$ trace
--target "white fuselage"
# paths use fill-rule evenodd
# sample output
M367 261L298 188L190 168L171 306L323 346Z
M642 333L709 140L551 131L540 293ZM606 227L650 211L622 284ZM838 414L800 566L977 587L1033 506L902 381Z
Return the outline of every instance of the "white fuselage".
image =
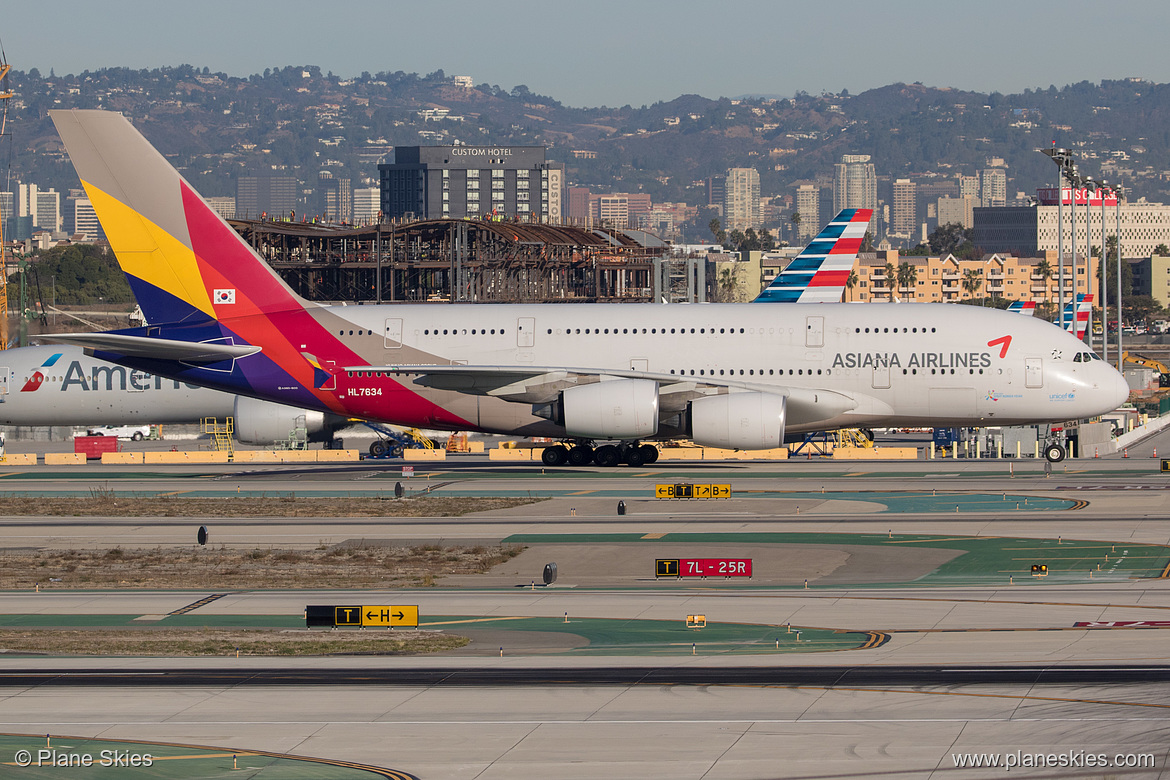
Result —
M852 397L857 406L834 420L789 424L790 432L859 426L1019 424L1087 418L1114 409L1125 400L1128 390L1120 373L1092 355L1083 343L1049 323L1000 311L952 304L740 304L602 305L410 305L326 307L313 315L370 366L453 365L556 367L602 371L607 369L786 388L833 391ZM391 421L424 426L442 421L421 419L404 403L403 419L395 419L395 396L404 389L454 413L477 429L503 433L556 433L525 404L421 386L372 371L341 374L337 392L360 404L362 394Z

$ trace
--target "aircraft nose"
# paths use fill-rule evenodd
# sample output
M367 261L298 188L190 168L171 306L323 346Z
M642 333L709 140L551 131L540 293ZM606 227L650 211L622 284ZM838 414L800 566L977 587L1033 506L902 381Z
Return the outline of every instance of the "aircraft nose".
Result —
M1121 373L1110 367L1109 370L1110 376L1102 386L1108 394L1111 409L1115 409L1119 407L1127 401L1130 393L1130 389L1124 377Z

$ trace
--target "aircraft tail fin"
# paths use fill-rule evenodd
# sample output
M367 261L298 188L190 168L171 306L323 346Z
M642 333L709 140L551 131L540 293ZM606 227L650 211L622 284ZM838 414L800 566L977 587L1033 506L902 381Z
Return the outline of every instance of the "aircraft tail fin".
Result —
M1078 293L1073 301L1066 303L1061 319L1064 329L1072 333L1079 339L1083 339L1087 331L1094 298L1093 294Z
M1008 306L1007 311L1024 315L1025 316L1034 316L1037 304L1033 301L1014 301Z
M49 112L148 323L222 321L244 316L302 309L312 305L297 296L220 216L216 214L169 162L119 113L94 110L63 110Z
M872 217L872 209L846 209L841 211L761 293L753 302L815 303L820 302L839 302Z

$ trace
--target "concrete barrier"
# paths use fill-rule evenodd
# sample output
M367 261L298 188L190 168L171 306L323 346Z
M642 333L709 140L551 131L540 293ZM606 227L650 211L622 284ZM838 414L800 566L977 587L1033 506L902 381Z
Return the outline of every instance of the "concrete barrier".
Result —
M672 447L659 449L659 461L666 461L673 460L676 461L696 461L703 460L704 456L704 449L695 447Z
M702 448L703 460L769 460L786 459L789 451L785 448L777 448L765 450L737 450L718 448Z
M143 464L225 464L229 462L227 451L164 451L162 452L144 452Z
M37 465L37 455L34 453L8 453L0 457L0 465L9 466L33 466Z
M317 462L354 462L359 461L361 454L359 450L316 450L316 458Z
M490 461L506 461L510 462L523 461L530 461L533 450L525 448L509 448L497 447L488 451Z
M482 441L470 441L468 444L468 452L474 454L482 454L485 450L485 443Z
M876 447L872 448L840 447L833 450L832 456L833 460L915 460L919 457L917 448L911 447Z
M421 448L417 449L407 449L403 451L403 460L412 462L431 461L441 461L446 459L447 453L445 449L438 448L432 449Z
M277 450L273 452L277 462L282 463L296 463L317 462L317 455L316 451L310 450Z
M44 460L45 465L51 465L55 466L64 465L85 465L87 461L86 457L84 453L45 453Z
M101 454L101 464L120 464L135 465L144 463L143 452L106 452Z
M275 451L267 450L236 450L233 455L233 463L278 463Z

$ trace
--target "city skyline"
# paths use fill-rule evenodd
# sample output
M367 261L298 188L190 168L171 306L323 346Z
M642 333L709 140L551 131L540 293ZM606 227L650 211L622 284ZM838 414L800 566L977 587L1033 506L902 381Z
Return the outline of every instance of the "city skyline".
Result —
M798 92L856 92L900 82L978 91L1010 93L1088 81L1134 77L1170 83L1170 62L1160 55L1161 33L1170 23L1170 5L1140 0L1102 12L1100 5L1077 0L1061 4L1059 17L1050 7L993 0L975 6L940 9L921 0L892 0L880 9L849 2L825 7L775 5L756 0L733 0L714 13L708 5L682 0L665 13L661 6L598 0L587 13L515 0L502 0L488 9L466 2L451 2L437 15L433 6L409 3L391 6L360 0L345 4L343 11L324 14L316 3L288 2L279 7L214 1L193 6L167 6L165 15L143 0L109 0L103 4L59 3L61 24L47 25L42 8L27 4L7 10L5 29L23 32L4 41L8 61L16 69L67 74L112 67L151 68L188 64L243 77L274 67L316 65L345 78L379 71L432 72L438 70L510 89L521 84L575 107L651 104L691 93L713 98L757 94L789 96ZM971 43L972 57L922 57L923 47L954 48L961 39ZM1075 54L1066 29L1080 20L1093 20ZM998 57L977 56L977 47L1001 42ZM470 28L486 46L460 46ZM758 45L741 45L746 29ZM400 27L431 34L398 34ZM783 57L767 54L780 45ZM714 46L719 56L704 56Z

